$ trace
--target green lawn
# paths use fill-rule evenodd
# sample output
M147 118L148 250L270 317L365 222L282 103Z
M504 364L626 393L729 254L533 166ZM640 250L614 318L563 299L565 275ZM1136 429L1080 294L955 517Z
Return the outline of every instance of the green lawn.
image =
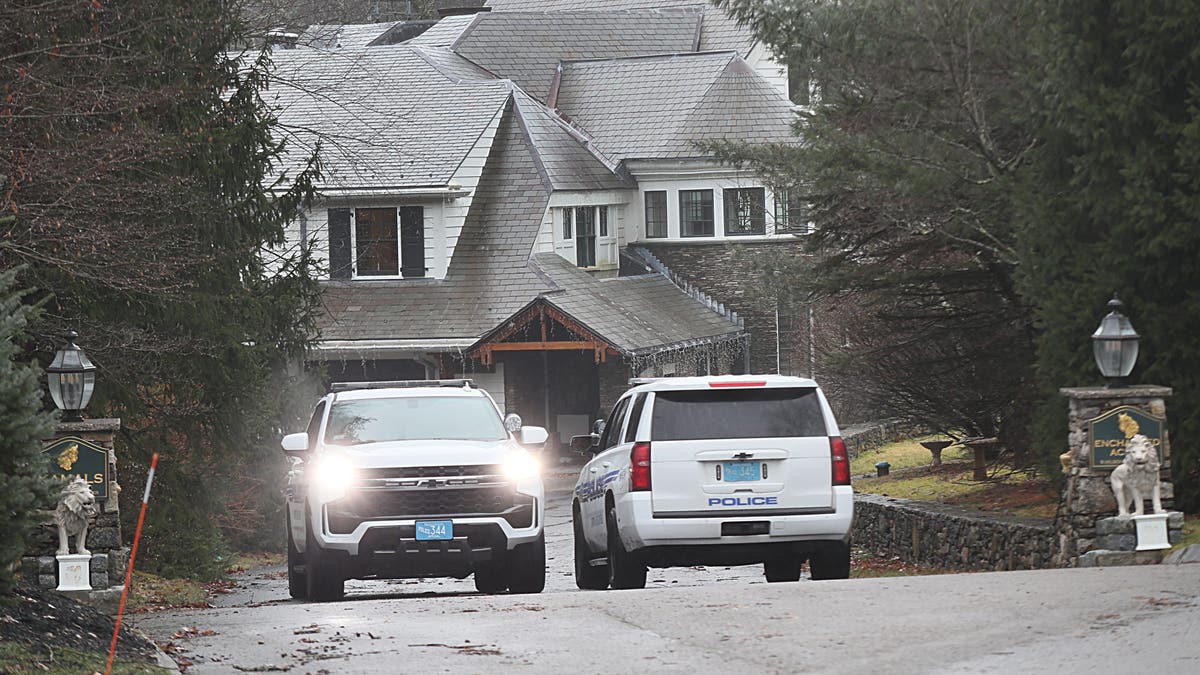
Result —
M86 652L68 648L59 648L49 649L44 646L35 647L18 643L0 642L0 673L44 673L66 675L77 675L84 673L104 672L107 662L107 652L101 653ZM114 660L113 673L123 675L143 674L147 673L156 674L172 672L153 664L119 657Z

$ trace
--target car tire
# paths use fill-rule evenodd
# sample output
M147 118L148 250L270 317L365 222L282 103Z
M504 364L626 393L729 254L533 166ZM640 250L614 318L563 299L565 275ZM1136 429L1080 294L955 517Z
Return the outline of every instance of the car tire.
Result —
M507 581L503 557L484 564L474 571L474 583L478 592L486 594L499 594L507 590Z
M639 589L644 588L646 583L647 569L636 556L625 549L618 533L615 509L611 504L607 509L606 526L607 534L608 584L611 589Z
M316 541L310 516L306 513L306 550L305 554L306 570L306 594L309 600L320 602L336 601L344 598L344 579L341 571L336 564Z
M845 579L849 578L850 568L850 547L848 543L836 542L825 542L817 548L810 554L809 563L811 578L816 581L822 580Z
M304 555L298 552L292 533L290 512L287 516L287 563L289 595L295 599L303 600L308 598L306 573L301 572L297 569L305 564Z
M800 579L803 562L803 558L789 557L783 557L764 560L764 575L767 581L772 583L779 582L794 582Z
M574 574L577 587L584 590L604 590L608 588L609 581L607 567L589 565L593 555L585 539L579 512L576 509L573 515L574 549Z
M546 557L544 533L542 533L535 542L517 545L508 555L507 578L507 583L510 593L519 594L531 594L540 593L544 590L546 575Z

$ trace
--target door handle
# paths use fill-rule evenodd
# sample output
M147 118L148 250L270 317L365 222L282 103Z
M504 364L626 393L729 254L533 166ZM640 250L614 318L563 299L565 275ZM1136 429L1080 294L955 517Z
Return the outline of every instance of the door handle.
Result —
M603 462L602 465L602 467L607 469L608 468L611 466L611 462Z
M599 470L595 467L592 467L588 470L592 473L595 473Z

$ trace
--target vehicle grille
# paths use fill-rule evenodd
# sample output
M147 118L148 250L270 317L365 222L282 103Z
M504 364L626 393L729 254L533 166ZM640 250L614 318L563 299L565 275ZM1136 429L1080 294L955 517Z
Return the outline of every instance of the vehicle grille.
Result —
M494 464L486 464L484 465L455 465L387 468L366 469L361 472L363 478L367 480L374 480L404 478L455 477L502 475L502 466Z
M327 505L331 530L338 533L351 532L360 522L371 520L426 518L441 518L502 515L513 509L515 502L513 485L507 485L472 488L433 488L362 491Z

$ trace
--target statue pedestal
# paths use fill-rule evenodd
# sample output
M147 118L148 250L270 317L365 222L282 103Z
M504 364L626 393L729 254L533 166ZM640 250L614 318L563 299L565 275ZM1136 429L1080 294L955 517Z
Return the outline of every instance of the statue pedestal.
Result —
M1137 545L1135 551L1170 549L1171 545L1168 539L1167 519L1169 514L1165 513L1149 514L1132 517L1136 525Z
M58 554L56 558L58 565L58 585L56 591L89 591L93 589L90 583L90 563L92 556L88 554Z

